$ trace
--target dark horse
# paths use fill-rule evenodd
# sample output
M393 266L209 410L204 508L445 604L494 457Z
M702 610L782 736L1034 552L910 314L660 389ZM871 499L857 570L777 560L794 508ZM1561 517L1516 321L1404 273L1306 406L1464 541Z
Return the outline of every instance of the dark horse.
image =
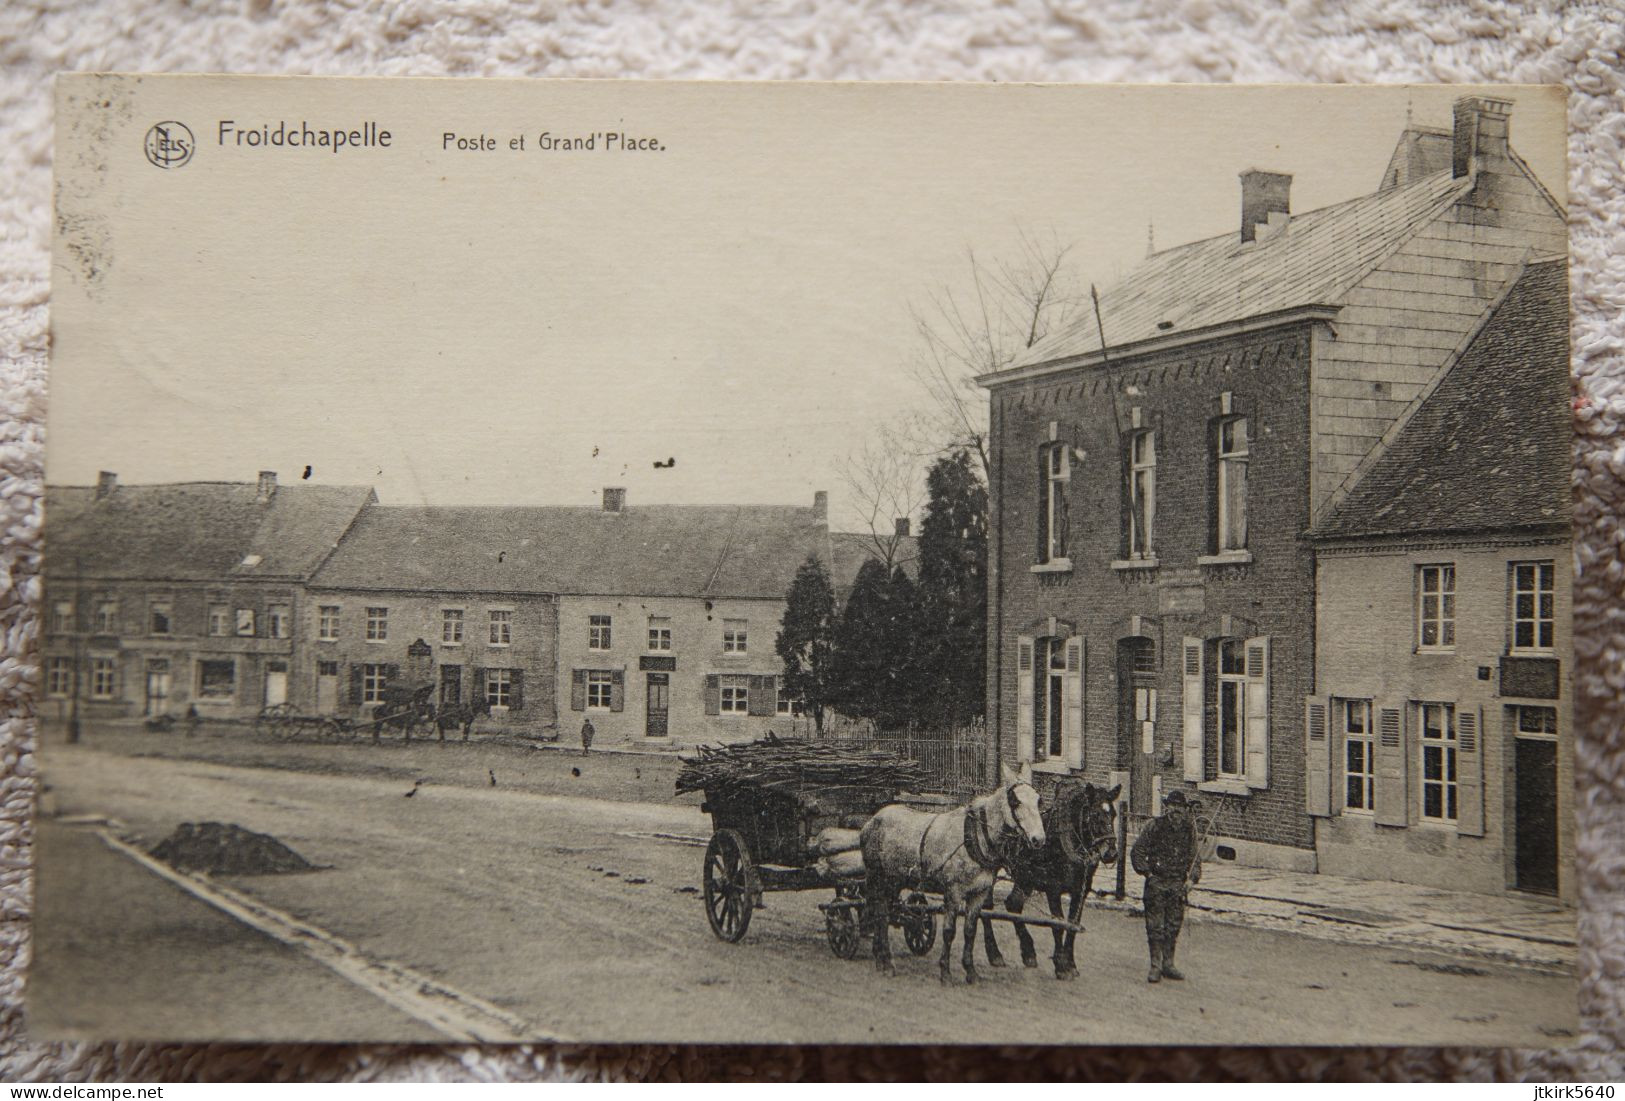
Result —
M482 694L466 703L443 703L436 709L434 721L437 728L439 741L444 742L448 730L460 728L463 741L468 741L473 724L479 716L491 714L491 706L489 699Z
M1071 895L1065 919L1076 926L1099 864L1112 864L1118 857L1116 834L1116 802L1122 786L1107 789L1067 779L1041 807L1047 842L1039 849L1012 847L1006 853L1006 866L1013 884L1006 905L1009 912L1020 915L1029 896L1041 893L1047 897L1052 918L1062 918L1062 894ZM1055 928L1053 961L1057 980L1071 980L1078 975L1074 954L1075 931ZM991 920L983 918L983 931L989 966L1002 967L1005 963L996 942ZM1028 967L1037 967L1035 944L1023 923L1014 923L1020 941L1023 964Z
M430 721L434 711L432 701L433 686L425 686L414 689L407 686L390 684L384 690L382 703L372 720L372 736L374 743L378 742L383 729L392 728L401 731L404 740L410 742L413 729L420 723Z

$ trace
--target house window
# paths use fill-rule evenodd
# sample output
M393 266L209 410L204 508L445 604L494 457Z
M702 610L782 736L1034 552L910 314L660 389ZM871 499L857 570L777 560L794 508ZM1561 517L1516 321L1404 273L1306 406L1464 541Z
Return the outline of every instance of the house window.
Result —
M653 651L669 652L672 648L672 634L671 621L669 617L651 617L649 618L648 635L648 650Z
M74 615L74 607L72 602L63 601L54 603L51 624L52 632L59 635L70 634L75 630Z
M1375 768L1373 753L1373 735L1371 723L1371 700L1336 700L1337 715L1342 727L1341 732L1344 746L1345 808L1352 811L1373 811Z
M256 634L255 619L255 610L240 608L235 610L235 635L242 637L252 637Z
M489 614L489 643L493 646L506 646L511 644L513 611L509 610L492 610Z
M1153 558L1153 545L1155 506L1156 445L1154 431L1142 431L1132 436L1130 442L1130 463L1128 487L1129 503L1129 540L1128 553L1131 558Z
M725 654L745 654L747 650L747 620L724 620L723 639L723 648Z
M506 669L486 669L485 698L490 706L507 708L511 705L513 679L512 670Z
M606 651L611 649L612 637L612 617L607 615L591 615L589 619L589 633L588 646L589 650Z
M231 632L231 614L228 606L221 604L210 605L208 626L210 635L216 637L228 636Z
M1248 438L1248 421L1244 418L1232 418L1220 422L1218 429L1217 452L1217 550L1221 552L1247 549L1247 472L1249 459Z
M1548 707L1521 706L1516 708L1516 732L1519 737L1529 737L1555 739L1557 734L1557 722L1556 709Z
M1455 570L1453 564L1419 566L1417 592L1418 650L1442 650L1453 649L1455 644Z
M1430 821L1441 822L1455 822L1457 818L1457 747L1454 705L1445 703L1423 703L1416 706L1420 729L1422 819Z
M1063 752L1064 687L1066 670L1065 639L1056 637L1035 639L1035 664L1038 674L1034 679L1034 760L1040 760L1061 756Z
M612 705L612 694L614 675L612 671L596 670L588 670L585 677L586 693L586 707L591 710L610 710Z
M235 693L235 662L228 660L206 660L198 662L198 697L208 699L231 699Z
M267 636L274 639L285 639L290 637L290 622L291 618L288 606L272 605L267 610Z
M317 668L318 676L325 677L337 677L339 674L339 662L336 660L320 660L317 664Z
M1246 682L1245 639L1225 639L1218 642L1217 682L1218 708L1217 774L1222 778L1244 778L1246 759Z
M1552 562L1525 562L1512 564L1513 599L1512 616L1512 650L1517 651L1550 651L1554 646L1555 615L1554 600L1554 567Z
M749 708L749 677L742 675L721 675L719 679L720 697L719 712L724 715L747 715Z
M149 634L156 636L169 636L172 631L172 604L167 601L152 602L149 608Z
M95 605L94 622L94 633L101 634L112 634L117 632L117 603L113 601L100 601Z
M1038 562L1045 563L1065 559L1067 554L1068 517L1066 492L1070 477L1069 458L1065 444L1051 443L1040 448L1039 528Z
M327 605L319 607L318 639L324 641L333 641L339 638L339 626L340 606Z
M362 704L371 704L383 702L388 681L388 665L381 663L367 663L362 665Z
M448 608L442 610L442 643L449 645L461 645L464 640L464 610L459 608Z
M47 676L47 691L50 696L65 697L71 694L73 677L73 662L71 658L58 656L50 659Z
M781 684L777 691L775 714L782 716L799 716L803 714L803 710L801 702L792 698Z
M379 641L386 641L388 637L388 617L389 609L385 607L366 607L366 626L365 639L370 642Z
M91 674L91 699L108 700L114 698L116 682L116 660L109 657L97 657L92 659Z

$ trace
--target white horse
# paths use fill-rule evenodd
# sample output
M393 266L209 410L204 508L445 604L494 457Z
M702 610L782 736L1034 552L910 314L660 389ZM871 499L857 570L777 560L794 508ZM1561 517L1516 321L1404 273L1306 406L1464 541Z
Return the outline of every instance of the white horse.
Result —
M973 799L968 806L935 815L896 804L884 807L872 817L859 834L865 870L865 917L873 923L874 960L880 972L894 974L889 945L890 911L901 888L910 887L941 893L944 904L943 950L939 966L943 983L952 981L950 955L959 914L966 915L966 934L962 961L967 983L977 982L974 955L976 922L990 898L1006 845L1019 842L1035 848L1043 846L1046 839L1030 768L1024 764L1019 774L1001 765L1001 786L993 793Z

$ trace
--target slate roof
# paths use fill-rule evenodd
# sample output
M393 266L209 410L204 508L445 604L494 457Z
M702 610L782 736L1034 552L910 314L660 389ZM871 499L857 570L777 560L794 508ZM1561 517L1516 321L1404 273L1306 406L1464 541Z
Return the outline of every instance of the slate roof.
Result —
M1110 348L1312 305L1335 305L1370 270L1404 240L1472 188L1472 177L1456 178L1445 172L1313 211L1292 215L1283 230L1260 226L1258 241L1243 244L1238 228L1226 234L1155 253L1122 280L1100 293L1101 322ZM1016 368L1098 352L1102 344L1092 307L1066 328L1051 334L1029 349Z
M826 554L827 527L810 507L752 506L655 506L629 506L617 514L590 507L377 507L368 510L312 583L321 588L456 592L783 598L798 568L810 554Z
M1553 260L1529 265L1490 318L1345 499L1311 534L1318 538L1553 529L1570 523L1572 414L1569 370L1567 261Z
M200 482L151 485L118 485L102 500L93 486L48 486L44 506L45 561L48 573L62 576L74 571L96 579L221 580L232 578L308 579L369 501L375 500L371 487L295 485L278 487L269 502L257 501L257 484ZM251 554L260 556L258 563L244 564Z

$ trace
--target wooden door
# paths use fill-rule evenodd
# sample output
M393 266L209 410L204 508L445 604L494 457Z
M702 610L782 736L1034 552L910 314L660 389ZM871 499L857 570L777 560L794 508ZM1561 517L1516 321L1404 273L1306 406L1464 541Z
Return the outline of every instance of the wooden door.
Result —
M668 721L669 699L669 673L648 673L646 685L646 737L666 737L669 733Z
M148 662L145 685L145 715L151 717L164 714L167 709L167 702L171 687L171 675L169 661L165 659L155 659Z
M1555 735L1555 708L1518 708L1515 743L1514 878L1518 890L1555 894L1558 889L1558 826L1557 741Z

